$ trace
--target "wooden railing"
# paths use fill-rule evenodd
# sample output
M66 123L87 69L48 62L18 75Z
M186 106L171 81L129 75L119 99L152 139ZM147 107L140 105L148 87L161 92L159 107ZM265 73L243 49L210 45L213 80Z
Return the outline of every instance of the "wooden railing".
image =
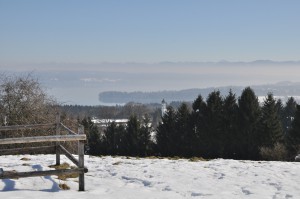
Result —
M45 124L16 125L14 126L1 126L0 131L12 131L34 129L51 128L55 129L56 135L44 136L19 137L15 138L8 138L0 139L0 145L26 143L51 142L55 142L55 145L51 146L27 147L22 148L4 149L0 149L0 155L8 155L23 154L35 152L43 152L56 154L56 165L60 165L60 155L63 154L74 163L78 167L72 169L52 170L42 171L20 172L6 172L0 167L0 179L15 178L31 177L38 176L61 175L61 174L78 173L79 175L79 191L85 191L84 178L84 173L88 172L88 169L84 165L84 141L86 140L86 136L84 133L84 129L81 125L78 129L78 133L76 133L64 125L60 122L60 118L58 115L55 122L57 123ZM59 143L68 141L78 141L78 160L65 148ZM65 130L69 133L66 135L61 135L61 129Z

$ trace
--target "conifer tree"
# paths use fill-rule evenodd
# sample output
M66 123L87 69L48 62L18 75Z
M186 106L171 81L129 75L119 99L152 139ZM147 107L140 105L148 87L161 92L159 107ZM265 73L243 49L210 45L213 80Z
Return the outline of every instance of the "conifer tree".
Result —
M178 109L176 113L176 119L175 124L176 130L173 132L175 133L174 138L174 142L178 146L174 149L176 154L180 156L191 156L193 155L193 151L192 140L195 138L194 133L192 130L191 122L190 117L190 112L187 105L188 104L182 103L180 107Z
M174 155L174 151L173 150L176 145L175 146L174 139L174 133L176 129L175 125L176 115L174 110L170 105L162 118L162 122L160 122L157 128L156 140L157 144L158 153L162 155L163 156L169 156Z
M283 132L285 135L284 130L284 108L285 108L283 104L281 99L277 99L276 102L276 106L275 104L277 111L278 117L280 121Z
M289 131L291 127L292 123L293 120L295 115L297 104L294 98L293 97L289 97L287 101L283 111L283 127L284 135L286 135Z
M128 121L126 127L126 134L128 151L130 155L136 156L140 154L141 152L139 148L139 133L140 123L136 116L131 116Z
M224 145L224 158L235 158L237 153L237 143L239 142L237 138L238 134L238 126L237 122L238 116L238 109L237 100L235 96L235 93L234 95L230 89L229 93L224 100L223 110L222 121L222 132L223 130L222 138Z
M138 144L139 152L140 150L139 156L145 156L152 152L151 146L152 148L151 133L152 128L153 127L149 126L150 122L150 120L147 114L140 124L140 126L138 132Z
M262 114L260 122L260 133L259 137L261 138L260 141L261 141L260 146L268 147L272 147L277 143L282 143L283 139L283 133L281 124L280 120L278 116L278 109L276 106L276 101L274 98L272 93L269 93L264 101L262 108Z
M98 155L104 152L104 148L101 141L101 137L98 129L91 120L91 118L87 117L89 118L84 118L81 122L81 123L83 126L87 135L87 142L86 149L89 155Z
M243 90L241 95L238 101L239 110L239 114L238 119L239 126L238 143L237 141L239 151L238 155L240 159L258 159L258 147L259 142L258 137L258 126L261 113L259 104L258 99L253 90L249 86Z
M112 155L116 155L117 153L117 145L118 147L117 140L117 125L113 122L105 129L104 133L104 137L103 141L104 143L108 154Z
M194 147L194 155L197 156L204 156L205 148L205 134L207 126L206 122L206 118L207 106L201 95L199 95L192 105L193 110L191 114L192 130L194 133L195 138L196 139L192 140L192 144Z
M222 115L223 101L219 91L212 91L214 92L210 93L206 101L207 105L206 113L206 117L205 121L207 125L205 131L205 138L207 147L206 152L209 157L213 158L222 156L224 147L223 145L222 134Z
M294 119L291 124L291 127L288 132L286 140L287 144L287 148L288 148L290 152L293 157L298 153L300 152L300 105L296 105L296 110Z
M116 155L129 155L130 153L129 154L128 140L126 132L125 125L118 125L116 126L115 135L115 141Z

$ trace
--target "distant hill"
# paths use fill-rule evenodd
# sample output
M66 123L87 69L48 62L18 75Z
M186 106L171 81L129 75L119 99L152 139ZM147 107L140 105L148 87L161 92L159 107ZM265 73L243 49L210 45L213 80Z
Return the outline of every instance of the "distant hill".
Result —
M0 74L12 76L30 73L37 77L49 94L63 104L94 105L108 105L123 104L132 101L145 103L149 103L153 102L160 103L163 98L168 102L175 100L182 101L193 101L200 93L204 98L209 93L215 89L221 90L222 94L226 95L231 87L238 96L245 85L246 86L255 84L264 86L254 86L258 96L265 96L268 91L272 91L276 95L300 95L297 83L283 82L276 85L262 85L269 83L274 83L287 80L292 82L296 82L300 81L299 77L300 71L300 61L292 61L280 62L268 60L258 60L251 62L232 62L228 61L214 62L171 62L149 63L101 63L97 64L71 63L50 63L27 65L12 66L0 65ZM26 68L37 68L27 72ZM239 85L243 87L232 87L232 85ZM121 91L119 92L110 92L112 91Z
M213 87L197 89L188 89L176 91L168 91L146 92L125 92L111 91L101 92L99 95L99 101L103 103L119 103L121 104L130 102L147 103L160 103L164 98L167 102L176 101L194 101L200 93L205 99L213 90L219 90L223 96L227 95L230 89L237 95L235 96L240 96L241 92L246 87L238 86L227 86L225 87ZM293 96L298 99L300 95L300 82L280 82L275 84L261 85L250 86L255 91L256 95L261 97L266 96L269 92L273 93L275 97L281 98L284 102L288 97Z

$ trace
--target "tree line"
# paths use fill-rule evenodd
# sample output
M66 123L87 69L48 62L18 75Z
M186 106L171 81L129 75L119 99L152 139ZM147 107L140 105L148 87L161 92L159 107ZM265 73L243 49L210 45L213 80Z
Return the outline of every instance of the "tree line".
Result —
M88 138L88 142L85 150L90 154L142 156L156 155L161 156L178 156L185 157L200 156L206 158L228 158L257 160L261 159L278 160L291 160L300 151L300 107L292 97L284 104L270 93L266 97L263 103L259 104L258 98L250 87L246 87L238 98L230 91L226 96L222 96L219 90L211 92L205 100L200 94L190 106L184 102L176 108L169 106L166 113L161 117L161 121L154 128L150 125L150 119L140 113L147 112L143 106L128 105L122 109L125 115L133 114L125 126L112 123L102 132L88 118L81 120L71 120L64 113L62 119L67 126L75 126L80 122L84 125ZM1 125L13 125L47 123L54 121L60 106L44 92L37 80L30 75L18 77L0 74L0 119ZM0 138L12 136L9 132L0 132ZM110 115L110 110L100 109L106 114ZM23 136L23 132L16 132L15 136ZM50 134L48 130L42 134Z
M112 122L101 134L95 125L87 118L82 121L88 133L88 139L87 150L90 154L141 156L153 155L164 156L174 156L187 157L200 156L206 158L225 158L259 160L259 159L280 160L288 160L293 158L300 148L300 108L292 96L284 105L280 99L276 100L272 93L268 93L263 103L260 104L257 97L251 88L247 87L242 91L241 96L237 98L235 94L230 91L226 97L221 96L220 91L214 91L209 94L206 100L200 95L193 101L191 109L186 103L182 103L178 109L169 106L156 129L152 129L149 125L149 118L139 119L134 115L130 117L127 125L118 125Z

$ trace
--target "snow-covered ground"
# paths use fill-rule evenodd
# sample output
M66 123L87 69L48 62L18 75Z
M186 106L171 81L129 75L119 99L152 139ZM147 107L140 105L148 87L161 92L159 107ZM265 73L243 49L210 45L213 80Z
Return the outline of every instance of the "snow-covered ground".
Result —
M242 161L218 159L209 161L192 162L188 160L150 159L143 159L120 157L98 157L86 156L85 161L89 171L85 176L86 188L86 192L78 192L78 178L70 179L66 181L59 180L55 176L0 180L0 198L37 198L41 199L58 198L64 199L71 198L107 199L114 198L130 199L153 198L214 198L218 199L225 198L231 199L236 198L263 198L261 199L271 198L275 199L282 198L300 198L300 162L262 162ZM10 170L25 171L34 170L49 170L49 165L55 164L55 155L40 155L34 156L26 155L24 156L0 156L0 167L7 171ZM72 189L68 190L59 190L58 183L65 183ZM62 156L62 162L72 163ZM26 161L20 159L24 157L31 159Z

